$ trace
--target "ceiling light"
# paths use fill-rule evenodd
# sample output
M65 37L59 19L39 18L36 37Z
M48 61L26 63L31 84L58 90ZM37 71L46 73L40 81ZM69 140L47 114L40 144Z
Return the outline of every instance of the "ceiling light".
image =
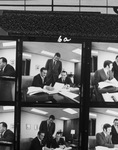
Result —
M16 41L12 41L14 42L7 42L3 43L3 47L12 46L16 46Z
M54 53L52 53L44 50L42 51L41 52L41 53L46 55L53 56L56 54Z
M14 108L14 106L3 106L3 110L13 110Z
M69 118L64 117L60 117L60 119L65 120L69 120Z
M70 114L74 114L79 113L73 109L69 108L64 109L62 110Z
M109 47L106 49L110 51L118 52L118 49L117 48Z
M72 59L69 61L76 62L80 62L80 61L76 59Z
M23 53L23 56L26 57L31 58L32 55L27 53Z
M82 51L82 50L78 48L72 51L73 52L77 54L81 55Z
M118 112L110 110L106 110L106 114L107 113L117 116L115 115L118 115Z
M48 114L49 113L38 109L32 108L31 111L42 114L46 115L44 114Z
M93 113L89 113L89 116L92 117L97 117L97 114Z

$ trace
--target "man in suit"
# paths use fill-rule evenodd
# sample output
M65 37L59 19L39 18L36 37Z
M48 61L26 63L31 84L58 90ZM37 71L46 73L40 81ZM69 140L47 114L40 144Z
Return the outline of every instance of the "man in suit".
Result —
M113 66L112 61L108 60L106 60L105 62L104 60L103 68L99 70L96 71L94 75L94 83L97 87L98 85L98 83L102 81L109 80L113 79L114 78L113 73L111 70L112 70Z
M56 53L53 58L54 59L48 59L45 66L47 70L47 80L48 84L52 84L52 87L56 81L57 81L58 77L62 70L62 62L60 60L61 56L60 53Z
M4 122L0 122L0 135L1 133L0 141L2 141L13 142L14 140L14 134L11 130L7 129L7 124Z
M118 118L115 118L113 122L115 124L113 124L111 129L112 141L113 144L118 144Z
M47 146L48 147L50 148L51 142L52 144L53 135L55 131L55 122L54 124L55 116L54 115L50 115L48 120L45 120L41 122L39 129L39 131L41 131L45 133L45 135L44 139Z
M15 71L13 67L9 64L7 64L7 59L3 57L0 57L0 76L11 76L15 77Z
M41 87L42 88L46 85L47 85L46 77L47 73L47 69L43 67L40 69L40 74L39 74L35 76L34 76L32 84L32 86Z
M103 132L99 133L96 134L96 146L102 146L110 148L113 148L114 146L114 144L112 144L111 137L110 132L111 134L111 125L109 124L104 124L103 127Z
M45 135L45 133L41 131L39 131L36 137L32 140L30 148L30 150L42 150L42 149L45 145L43 140Z
M118 81L118 55L117 55L114 62L113 61L113 66L112 70L114 74L115 79Z
M67 76L67 72L66 71L62 71L61 73L61 77L56 81L60 83L64 83L64 86L65 84L68 88L69 87L73 84L72 83L71 79Z
M62 136L62 133L61 132L57 132L55 137L52 141L52 143L51 147L54 148L59 148L60 146L64 148L63 149L67 146L65 146L65 142L64 139L60 136Z

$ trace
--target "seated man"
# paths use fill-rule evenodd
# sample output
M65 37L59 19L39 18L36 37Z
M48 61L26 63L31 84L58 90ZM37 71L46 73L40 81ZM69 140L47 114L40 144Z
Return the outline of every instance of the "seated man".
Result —
M96 134L96 146L102 146L110 148L117 147L118 147L118 145L116 145L112 144L111 135L110 136L111 130L111 125L109 124L104 124L103 127L103 132L99 133Z
M72 82L70 78L68 77L67 76L67 72L66 71L62 71L61 73L61 77L57 80L57 82L62 83L63 83L68 87L70 87L72 84Z
M40 131L39 131L37 135L32 141L31 143L30 150L42 150L42 149L44 146L43 137L44 139L45 133Z
M67 147L65 146L65 142L63 138L62 137L61 138L62 134L61 132L57 132L55 137L52 141L52 143L51 147L54 148L60 148L58 147L63 148Z
M11 130L7 129L7 124L4 122L0 122L0 135L1 133L0 141L2 141L13 142L14 140L14 134Z
M42 88L47 84L46 81L47 69L43 67L40 69L40 74L36 75L33 79L32 86L41 87Z
M7 59L3 57L0 57L0 76L11 76L15 77L15 71L13 67L9 64L7 64Z

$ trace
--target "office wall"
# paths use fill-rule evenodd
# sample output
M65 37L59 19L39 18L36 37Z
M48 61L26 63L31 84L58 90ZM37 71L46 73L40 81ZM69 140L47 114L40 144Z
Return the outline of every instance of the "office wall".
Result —
M8 129L12 130L14 133L14 112L7 112L9 113L6 112L4 113L0 113L0 122L6 122L8 126Z
M32 57L31 58L30 75L33 76L39 73L40 72L40 68L43 67L45 67L45 65L48 59L51 59L51 57L47 57L35 54L31 54ZM71 72L74 73L74 63L69 62L61 60L62 62L62 68L69 73Z
M103 64L105 60L109 60L114 61L117 54L116 53L112 53L108 52L98 51L98 69L99 69L103 68Z
M0 57L5 57L7 59L8 63L9 64L13 66L15 69L16 63L16 49L3 49L5 50L0 50Z
M37 134L37 133L39 130L39 126L41 122L41 121L49 119L48 118L43 116L30 113L22 111L21 114L21 138L25 138L32 137L34 138ZM55 131L54 136L56 132L57 131L61 129L63 132L63 122L64 121L55 119L56 128ZM26 128L26 125L30 126L30 128ZM38 126L36 130L35 126Z
M96 124L96 133L101 132L104 130L102 128L105 123L108 123L112 125L113 123L113 121L116 117L110 115L98 114L97 113Z

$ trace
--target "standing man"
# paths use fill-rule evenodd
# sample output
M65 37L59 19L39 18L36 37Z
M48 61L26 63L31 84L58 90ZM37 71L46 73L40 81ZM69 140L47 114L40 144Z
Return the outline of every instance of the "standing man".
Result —
M53 136L53 135L55 131L55 122L54 124L55 116L54 115L50 115L48 120L42 121L39 128L39 131L41 131L45 133L45 135L44 139L46 144L49 149L52 142Z
M7 64L7 59L4 57L0 57L0 76L11 76L15 77L15 71L13 67L9 64Z
M115 118L113 122L114 124L113 123L111 131L112 139L112 143L114 144L118 144L118 118Z
M114 62L113 63L113 69L112 70L114 74L114 78L118 81L118 55L117 55Z
M43 88L45 84L46 85L47 85L46 78L47 73L47 69L43 67L40 69L40 74L39 74L35 76L34 76L32 84L32 86L40 87Z
M13 142L14 140L14 134L11 130L7 129L7 124L4 122L0 122L0 132L1 136L0 141L2 141Z
M54 85L58 78L58 77L62 70L62 62L60 60L61 56L60 53L56 53L53 58L54 59L48 59L45 66L47 70L47 80L48 84L52 84L52 87Z
M32 140L30 148L30 150L42 150L42 149L44 146L43 140L45 135L45 133L41 131L39 131L36 137Z

